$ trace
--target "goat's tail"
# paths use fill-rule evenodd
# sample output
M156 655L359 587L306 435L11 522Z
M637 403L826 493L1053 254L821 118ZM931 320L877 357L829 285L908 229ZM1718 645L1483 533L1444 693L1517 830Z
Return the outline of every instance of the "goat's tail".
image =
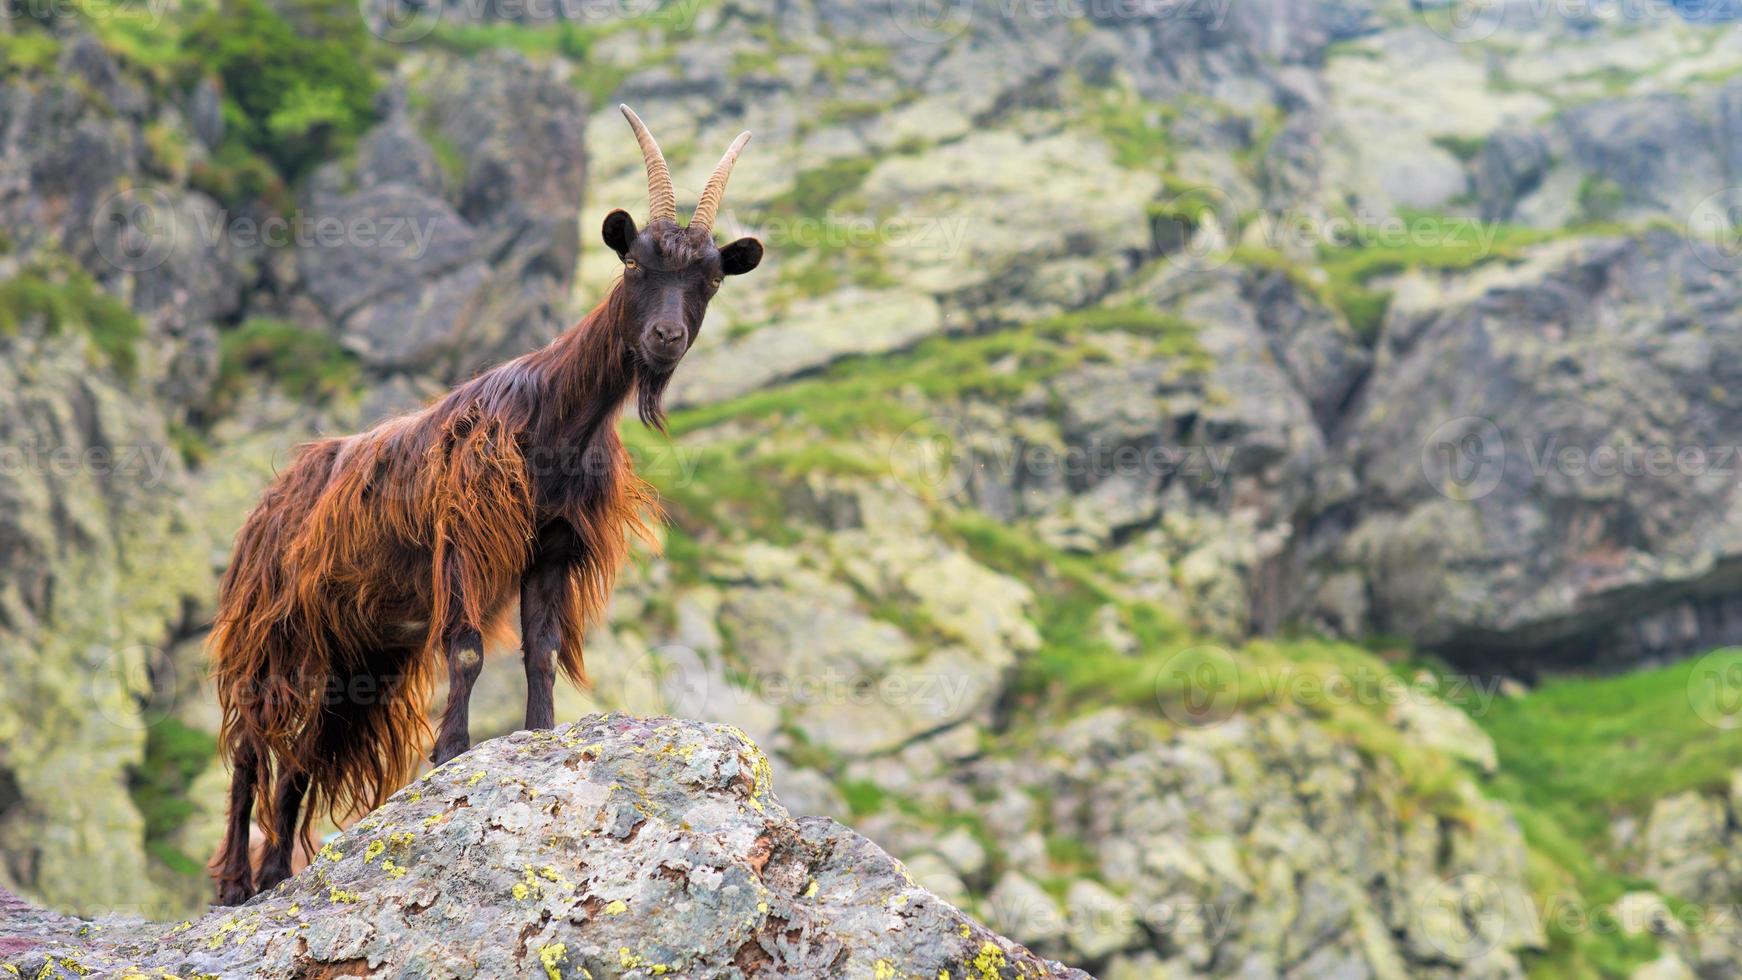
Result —
M221 583L218 608L209 644L214 684L222 710L220 746L238 776L248 769L257 822L272 841L282 832L273 787L285 776L306 772L309 783L300 829L306 833L320 812L336 820L375 808L414 775L428 731L424 710L434 684L435 664L422 654L421 640L390 649L356 649L348 638L377 635L349 621L359 613L336 602L311 604L292 555L292 542L309 518L337 462L339 443L335 440L308 445L270 489L238 533L234 557ZM245 806L229 818L244 824L227 838L226 849L247 840Z

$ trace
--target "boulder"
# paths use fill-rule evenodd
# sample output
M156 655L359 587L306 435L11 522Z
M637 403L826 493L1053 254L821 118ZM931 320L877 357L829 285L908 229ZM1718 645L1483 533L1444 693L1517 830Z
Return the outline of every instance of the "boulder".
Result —
M387 804L324 846L309 869L240 907L219 909L177 926L116 917L88 923L36 909L0 892L0 949L7 971L35 977L73 977L93 973L292 977L355 975L422 975L458 977L839 976L1088 977L998 936L916 884L902 865L850 830L822 818L793 819L772 792L769 760L736 729L688 721L614 714L486 742L397 793Z

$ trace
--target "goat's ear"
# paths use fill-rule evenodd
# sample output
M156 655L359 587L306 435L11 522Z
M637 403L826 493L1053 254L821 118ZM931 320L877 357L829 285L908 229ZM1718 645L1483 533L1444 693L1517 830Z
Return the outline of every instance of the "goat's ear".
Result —
M622 258L626 256L638 233L634 219L626 212L620 209L611 212L606 216L603 227L603 241Z
M735 276L750 272L758 266L763 256L763 246L757 239L747 237L736 240L720 250L723 274Z

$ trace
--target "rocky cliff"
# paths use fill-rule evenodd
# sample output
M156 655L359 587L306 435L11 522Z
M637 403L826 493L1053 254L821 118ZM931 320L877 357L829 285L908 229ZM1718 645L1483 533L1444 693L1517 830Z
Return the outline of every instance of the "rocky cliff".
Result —
M588 649L595 690L562 690L559 718L619 707L740 724L764 747L793 812L840 817L901 858L924 885L1036 949L1103 975L1611 975L1691 964L1721 976L1726 950L1544 924L1544 907L1614 903L1657 866L1669 900L1711 900L1735 879L1641 856L1638 840L1662 799L1702 818L1683 851L1719 846L1736 684L1683 658L1735 640L1734 307L1735 31L1674 15L1572 17L1538 4L1460 26L1436 3L1289 1L1136 6L951 5L731 0L608 13L577 7L478 20L479 5L365 5L374 33L314 2L286 1L210 26L188 9L146 25L124 14L0 18L0 594L0 883L68 910L185 913L200 907L223 787L198 646L229 537L260 486L298 439L368 424L559 330L616 275L595 239L598 216L644 198L638 155L608 103L631 101L660 135L687 194L732 134L755 130L724 224L767 241L767 266L723 290L673 389L673 439L625 431L672 517L665 557L638 560ZM1559 700L1500 682L1592 668L1641 671L1602 706L1634 727L1565 755ZM259 108L226 36L291 51L272 71L311 66L333 98ZM519 669L505 661L484 671L475 735L505 733L520 717ZM1576 780L1607 765L1630 785L1600 793Z
M277 978L416 974L460 977L841 976L1085 977L991 932L917 884L902 865L848 829L822 818L793 819L774 795L769 762L740 732L716 726L614 715L489 742L427 775L322 849L310 869L237 909L220 909L180 925L67 919L7 898L0 947L7 973L37 977L162 975Z

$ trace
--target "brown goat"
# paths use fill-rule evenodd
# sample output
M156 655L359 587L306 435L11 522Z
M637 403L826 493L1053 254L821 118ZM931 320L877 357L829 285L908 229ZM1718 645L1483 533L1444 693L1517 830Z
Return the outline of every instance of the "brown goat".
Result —
M645 424L663 428L662 392L698 333L708 304L725 276L747 273L759 264L763 246L750 237L717 248L710 232L732 167L749 134L739 136L711 176L689 226L678 225L671 179L658 147L639 119L623 106L646 161L652 214L644 231L621 209L606 216L602 234L625 268L604 301L550 345L481 374L430 406L356 435L308 443L266 492L241 529L221 590L210 644L215 684L223 712L221 743L233 770L226 835L215 875L221 904L236 904L288 877L294 843L307 834L318 808L337 818L376 807L412 776L429 730L423 714L440 664L445 661L450 692L430 761L440 765L468 748L468 703L487 639L507 632L506 613L519 598L529 729L553 726L555 669L584 685L582 641L586 625L601 615L632 536L649 536L654 495L635 474L615 426L632 394ZM249 863L250 811L256 808L269 845L256 874Z

